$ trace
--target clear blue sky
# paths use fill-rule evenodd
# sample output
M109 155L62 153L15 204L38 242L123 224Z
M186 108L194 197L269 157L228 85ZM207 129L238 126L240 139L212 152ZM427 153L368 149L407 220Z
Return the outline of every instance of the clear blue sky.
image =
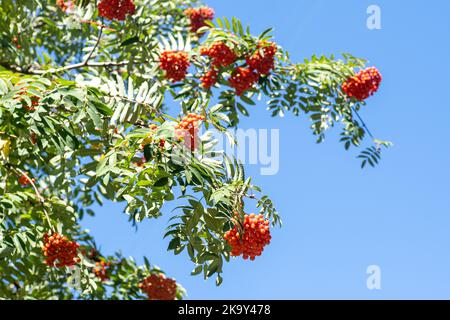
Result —
M189 275L192 265L185 254L176 256L166 251L168 240L161 240L170 212L158 220L145 220L136 234L117 204L108 204L97 210L98 217L85 219L84 225L91 230L106 254L121 248L124 255L139 257L145 255L187 288L190 299L282 299L336 298L341 299L450 298L450 206L449 202L450 160L449 126L450 106L445 99L450 85L450 43L448 39L450 28L450 2L444 0L429 2L420 1L354 0L337 1L301 0L210 0L206 3L215 9L217 16L238 17L256 33L274 26L275 41L291 52L291 59L299 61L314 54L326 54L348 52L367 59L380 70L384 78L379 93L368 100L368 105L361 114L377 137L394 141L395 147L385 153L381 166L361 170L355 152L345 152L334 134L330 135L324 144L316 145L308 127L308 120L289 115L282 119L270 117L263 104L251 107L251 117L242 121L242 128L280 128L280 172L274 176L260 176L258 166L248 166L248 172L275 202L283 218L284 227L273 230L273 242L255 262L236 259L225 265L224 284L216 288L213 278L207 281ZM366 8L371 4L380 5L382 14L382 30L367 30L366 25ZM373 264L379 265L382 272L381 291L366 289L366 267Z

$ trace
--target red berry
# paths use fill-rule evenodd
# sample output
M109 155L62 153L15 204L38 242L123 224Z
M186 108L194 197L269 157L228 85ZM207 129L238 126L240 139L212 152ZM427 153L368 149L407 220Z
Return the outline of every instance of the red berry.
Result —
M32 132L30 136L31 143L34 145L37 143L37 137L36 133Z
M184 79L187 73L188 68L190 64L189 59L188 53L181 51L163 51L160 57L160 68L166 72L166 78L174 82L180 81Z
M244 216L243 229L240 234L238 226L234 226L232 230L225 232L224 238L232 248L231 256L238 256L242 255L245 260L249 258L253 261L256 256L260 256L265 246L270 244L271 237L269 227L269 221L262 216L264 215L257 215L253 214L247 215Z
M152 274L145 279L138 285L147 295L149 300L175 300L176 298L177 286L175 280L170 278L166 278L163 274Z
M132 0L101 0L98 5L99 15L106 18L110 20L116 19L121 21L125 20L126 15L130 14L131 15L135 13L135 6Z
M18 180L19 184L21 184L22 187L25 187L32 182L33 184L35 181L35 180L33 177L30 182L30 180L27 176L23 175L21 176L20 176Z
M46 257L45 262L48 266L52 266L60 268L66 266L72 266L80 262L77 252L79 245L78 243L68 240L65 236L61 236L59 233L55 233L50 236L47 234L44 235L44 245L42 249L45 257Z
M208 7L204 6L203 7L195 8L189 8L184 11L184 14L189 17L190 21L191 30L192 32L196 32L202 27L206 26L205 20L212 20L214 17L214 10Z
M342 86L342 89L349 97L353 97L360 101L364 100L375 93L378 89L382 79L382 77L378 70L374 67L369 67L369 68L362 70L352 77L351 77L344 82Z

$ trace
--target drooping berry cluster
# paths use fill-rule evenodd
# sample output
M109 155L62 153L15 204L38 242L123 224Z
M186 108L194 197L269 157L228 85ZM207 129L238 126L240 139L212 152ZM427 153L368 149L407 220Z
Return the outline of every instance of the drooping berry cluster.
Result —
M95 262L95 266L93 269L94 274L102 281L107 281L105 280L109 279L108 273L108 269L111 264L110 262L107 262L103 260L102 260Z
M32 96L30 97L31 101L31 106L30 106L24 101L22 101L23 105L24 108L29 111L35 111L37 106L39 105L40 98L36 96Z
M125 20L126 15L130 14L131 15L135 13L135 6L132 0L101 0L98 5L99 15L106 18L110 20L116 19L121 21Z
M184 11L184 13L190 20L190 24L191 30L192 32L196 32L202 27L206 26L205 20L212 20L214 17L214 10L211 8L204 6L203 7L195 8L189 8Z
M206 89L208 89L212 87L217 81L218 75L218 71L214 69L208 71L200 78L201 84L201 86Z
M261 75L265 75L269 74L274 67L274 57L277 51L277 46L273 43L260 43L258 46L258 50L250 57L247 58L246 61L249 67L254 70ZM262 49L263 55L260 54Z
M77 255L77 251L79 244L75 242L69 240L65 237L56 232L50 236L47 234L44 235L44 245L42 249L45 257L46 257L45 262L48 266L62 267L67 266L72 266L76 264L81 261Z
M202 88L208 89L212 87L217 81L219 73L219 68L228 66L232 64L237 60L237 56L231 48L221 41L217 41L208 48L201 48L200 53L207 56L211 58L211 69L204 74L200 79Z
M57 0L56 3L64 13L66 11L69 9L72 10L74 7L74 3L72 1L68 1L67 3L63 0Z
M28 94L27 88L26 87L22 89L15 98L17 100L21 102L23 108L27 110L28 111L34 111L39 104L40 102L40 97L33 95ZM27 101L22 97L24 96L28 96L31 101L31 105L28 105Z
M244 259L254 260L256 256L260 256L265 246L270 244L271 237L269 227L269 221L264 218L262 214L257 215L253 214L245 215L242 231L236 226L231 230L225 233L224 237L232 248L231 256L238 256L242 255Z
M188 53L183 51L163 51L160 57L160 68L166 72L165 77L173 82L181 81L185 78L188 69L190 65Z
M177 288L176 281L170 278L166 278L163 274L152 274L145 279L138 285L147 295L149 300L175 300L176 296Z
M231 48L221 41L217 41L212 44L209 48L201 48L200 53L203 55L209 56L212 60L211 61L211 66L216 67L227 66L235 62L237 58L237 56Z
M351 77L344 82L342 86L342 89L349 97L353 97L360 101L364 100L375 93L378 89L382 79L382 77L378 70L374 67L369 67L369 68L362 70L352 77Z
M205 120L205 116L195 114L190 112L187 116L183 117L180 123L175 126L175 136L180 139L184 140L185 146L189 148L192 152L197 148L199 139L198 135L199 127L199 122Z
M259 79L259 75L253 70L249 68L239 67L235 70L234 70L229 79L229 85L236 90L236 95L240 96L246 91L250 89Z
M21 175L18 180L19 184L23 187L25 187L31 183L34 183L35 181L34 177L33 179L32 177L30 182L30 179L25 175Z

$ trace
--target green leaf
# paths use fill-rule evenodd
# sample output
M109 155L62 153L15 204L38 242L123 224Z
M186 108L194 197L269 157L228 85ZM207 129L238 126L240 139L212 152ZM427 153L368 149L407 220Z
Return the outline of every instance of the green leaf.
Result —
M139 37L137 36L133 36L135 37L131 37L122 42L120 46L123 47L123 46L127 46L134 43L139 42Z

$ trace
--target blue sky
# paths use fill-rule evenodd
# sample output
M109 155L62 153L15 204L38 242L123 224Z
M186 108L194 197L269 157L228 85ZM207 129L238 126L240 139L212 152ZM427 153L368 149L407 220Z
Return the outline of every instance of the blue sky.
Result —
M159 220L144 220L136 234L118 204L108 204L97 210L97 217L84 220L84 226L92 231L105 253L121 249L124 255L138 258L144 255L185 286L191 299L415 299L450 299L450 208L448 193L450 150L448 126L450 110L444 94L448 91L450 68L450 45L447 38L450 30L450 2L444 0L429 2L347 0L343 1L305 0L226 0L210 0L206 3L215 9L216 16L239 17L255 34L274 26L275 41L289 51L294 62L314 54L349 53L368 59L370 64L378 67L384 78L378 94L368 100L368 106L360 113L378 138L394 141L395 146L386 152L379 167L361 170L356 155L357 151L346 153L333 132L323 144L316 145L307 120L288 115L284 118L271 118L263 103L250 107L251 117L242 120L241 128L280 128L280 172L273 176L260 176L258 166L248 166L248 172L274 201L283 218L284 227L272 230L273 240L262 255L253 262L236 259L225 265L224 283L218 288L212 279L207 281L189 274L193 266L185 254L176 256L166 251L168 240L161 240L170 215L169 209ZM371 3L381 7L382 30L366 29L366 9ZM381 267L381 290L368 290L366 286L366 267L375 264Z

